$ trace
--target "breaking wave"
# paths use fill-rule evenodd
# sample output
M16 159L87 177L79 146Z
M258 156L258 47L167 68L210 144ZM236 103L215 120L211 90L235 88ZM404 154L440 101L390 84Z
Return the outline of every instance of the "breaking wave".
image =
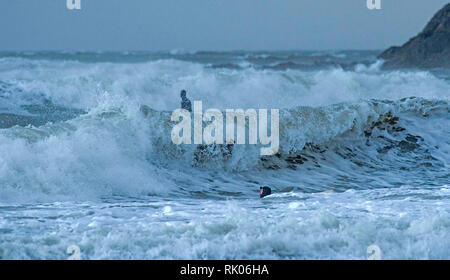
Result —
M450 82L448 70L382 70L376 55L357 52L263 53L226 53L173 51L158 54L138 53L0 53L0 224L0 258L12 259L66 258L66 247L78 243L85 259L111 258L168 259L188 258L213 259L365 258L367 246L374 244L380 247L384 258L425 258L448 259L449 228ZM235 145L231 148L218 145L173 145L171 139L171 111L180 106L179 89L187 89L190 100L202 100L203 109L280 109L280 150L275 156L261 156L258 145ZM271 186L273 195L258 199L258 188L263 185Z
M240 176L259 173L250 183L265 181L272 171L298 170L322 173L325 167L338 170L348 165L354 165L381 170L390 163L397 168L414 169L419 165L436 167L436 173L443 176L448 160L448 101L450 87L448 83L425 71L381 71L379 61L370 66L359 65L352 71L337 68L314 71L287 70L283 71L261 70L250 68L243 70L211 69L202 64L172 60L160 60L134 64L112 63L85 63L73 61L32 60L17 58L1 58L0 98L2 102L0 121L4 129L0 130L0 198L4 201L31 197L50 200L66 198L94 199L112 195L171 195L184 192L189 184L200 185L188 174L199 173L198 177L209 177L211 172L221 172L227 176ZM276 156L260 157L258 145L234 145L232 154L217 146L173 145L169 134L174 123L170 122L170 110L179 107L179 88L188 88L190 98L203 101L204 107L227 108L280 108L280 151ZM139 110L143 104L150 107L150 113L146 116ZM394 163L401 160L411 162L405 167ZM229 186L220 181L219 188L225 192ZM208 186L197 190L206 193L210 190ZM338 171L350 174L350 168ZM442 157L431 156L437 153Z

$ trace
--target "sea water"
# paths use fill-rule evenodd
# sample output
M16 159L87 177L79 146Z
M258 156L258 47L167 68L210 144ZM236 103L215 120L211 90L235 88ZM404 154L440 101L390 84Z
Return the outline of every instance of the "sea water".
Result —
M191 52L176 50L169 52L0 52L0 259L66 259L71 257L66 248L73 245L80 249L81 259L365 259L370 257L366 248L375 244L382 259L450 259L450 130L449 123L450 71L446 69L423 70L415 69L383 69L375 51ZM262 108L280 110L280 146L278 155L261 157L258 145L235 145L231 154L225 155L212 146L174 145L171 141L170 112L180 107L180 89L186 89L190 99L202 101L205 108L233 109ZM259 199L259 186L271 186L272 195ZM142 104L151 108L148 114L142 114Z

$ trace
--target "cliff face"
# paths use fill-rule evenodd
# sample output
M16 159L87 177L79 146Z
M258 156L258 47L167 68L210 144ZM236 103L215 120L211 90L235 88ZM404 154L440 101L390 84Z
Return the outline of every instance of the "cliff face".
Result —
M411 39L401 47L391 47L378 56L386 60L384 67L414 67L425 68L446 67L450 67L450 3L449 3L436 13L423 30L416 36Z

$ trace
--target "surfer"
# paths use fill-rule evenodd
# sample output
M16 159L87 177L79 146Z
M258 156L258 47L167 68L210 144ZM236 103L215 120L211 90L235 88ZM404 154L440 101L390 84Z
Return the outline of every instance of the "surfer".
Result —
M181 90L180 95L182 100L181 103L181 108L186 110L190 112L192 112L192 107L191 102L186 96L186 92L183 88L183 90Z
M184 90L181 90L180 95L182 100L181 103L181 108L186 110L190 112L192 112L192 106L191 102L186 96L186 90L182 89ZM145 116L147 116L151 110L149 106L145 105L141 105L140 110Z
M260 187L260 198L262 198L271 194L271 188L267 186L263 186L265 187Z

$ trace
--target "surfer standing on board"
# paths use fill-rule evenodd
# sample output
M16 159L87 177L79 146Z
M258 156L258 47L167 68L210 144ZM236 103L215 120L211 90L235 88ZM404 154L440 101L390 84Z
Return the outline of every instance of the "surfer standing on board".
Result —
M192 106L191 102L186 96L186 90L182 89L184 90L181 90L180 95L182 100L181 101L181 108L186 110L190 112L192 112ZM150 110L150 108L146 105L142 105L140 108L141 112L146 116L149 114Z

